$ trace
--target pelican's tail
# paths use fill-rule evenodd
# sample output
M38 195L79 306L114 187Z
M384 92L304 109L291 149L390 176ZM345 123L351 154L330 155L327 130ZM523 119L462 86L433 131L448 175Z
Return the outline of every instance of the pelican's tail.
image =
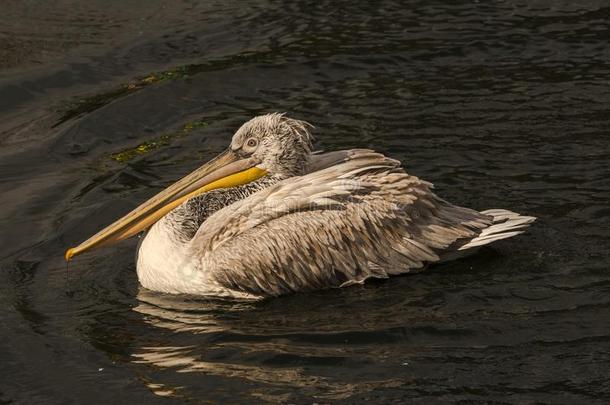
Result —
M529 225L536 220L537 217L525 216L503 209L489 209L480 213L493 217L493 224L482 231L478 236L462 246L457 250L465 250L475 248L503 239L515 236L524 232Z

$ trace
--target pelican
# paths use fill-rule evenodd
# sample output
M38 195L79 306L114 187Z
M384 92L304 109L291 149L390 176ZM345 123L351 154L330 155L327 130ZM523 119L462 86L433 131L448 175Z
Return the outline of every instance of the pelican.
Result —
M311 124L276 113L254 117L238 129L226 151L150 199L79 245L66 251L66 260L91 249L110 245L143 232L137 254L137 275L144 288L165 293L206 295L254 299L361 283L370 278L382 278L421 271L431 264L450 260L473 252L483 245L519 234L536 219L499 208L480 212L451 204L434 194L432 184L406 173L398 161L366 148L319 153L312 152Z

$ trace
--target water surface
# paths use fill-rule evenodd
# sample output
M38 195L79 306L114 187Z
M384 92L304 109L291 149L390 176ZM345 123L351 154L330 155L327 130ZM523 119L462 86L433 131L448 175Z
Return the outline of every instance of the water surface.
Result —
M610 52L607 2L529 1L282 2L100 1L32 1L3 1L0 28L0 403L107 403L118 398L135 403L490 403L608 403L610 399L610 179ZM438 194L455 203L478 209L505 208L540 218L528 234L499 243L468 259L438 266L424 273L354 287L250 303L168 296L140 289L133 264L136 240L81 256L71 264L68 279L62 252L224 149L237 127L253 115L280 110L314 124L319 148L370 147L403 161L409 172L434 183Z

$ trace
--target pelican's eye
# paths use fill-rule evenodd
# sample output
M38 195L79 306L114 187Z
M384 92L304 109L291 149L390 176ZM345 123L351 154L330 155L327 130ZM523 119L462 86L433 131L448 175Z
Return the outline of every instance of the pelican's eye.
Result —
M244 146L245 146L244 148L247 152L251 152L252 151L256 148L258 144L258 140L255 138L249 138L246 142Z

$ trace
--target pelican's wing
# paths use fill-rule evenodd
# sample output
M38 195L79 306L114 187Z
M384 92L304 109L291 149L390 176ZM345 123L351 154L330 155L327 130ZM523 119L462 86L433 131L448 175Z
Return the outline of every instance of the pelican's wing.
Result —
M370 149L350 149L348 150L342 150L327 152L317 152L311 155L308 166L308 172L310 173L328 168L348 161L354 159L360 159L368 155L370 158L371 154L379 155Z
M288 179L218 211L203 223L192 242L193 256L200 258L202 271L208 271L213 280L225 288L254 295L267 296L359 283L370 277L384 278L388 275L406 273L421 269L428 263L441 260L441 252L457 249L491 224L492 217L469 209L454 206L437 197L430 189L430 184L407 174L399 166L399 162L370 151L356 151L344 162L303 176Z

